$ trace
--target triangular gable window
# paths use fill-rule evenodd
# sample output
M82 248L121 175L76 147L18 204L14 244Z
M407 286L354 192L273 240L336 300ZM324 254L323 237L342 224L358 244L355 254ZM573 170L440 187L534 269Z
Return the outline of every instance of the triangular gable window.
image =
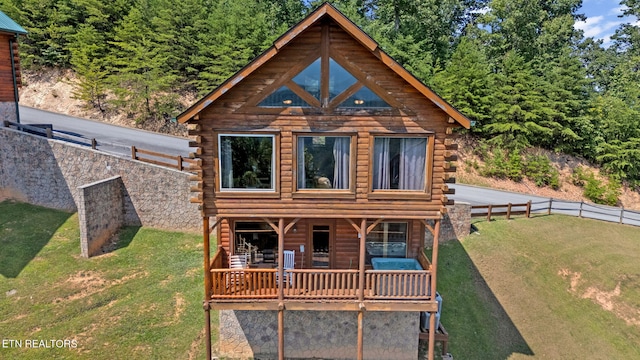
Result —
M274 92L262 101L259 105L261 107L279 107L277 108L286 107L311 107L311 106L286 86L283 86Z
M323 57L321 56L314 60L302 70L297 73L291 78L282 78L276 82L281 86L261 100L257 106L263 108L286 108L291 107L314 108L343 109L388 109L392 108L387 102L363 83L364 76L355 76L335 59L327 56L327 62L323 64Z
M339 105L338 104L338 108L390 108L390 105L388 104L372 91L366 87L362 87L362 88Z

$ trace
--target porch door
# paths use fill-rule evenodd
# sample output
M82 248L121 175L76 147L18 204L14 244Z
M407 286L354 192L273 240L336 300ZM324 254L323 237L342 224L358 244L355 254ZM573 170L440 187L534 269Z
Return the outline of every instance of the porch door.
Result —
M332 263L333 253L333 249L334 227L333 223L323 222L312 222L309 228L310 230L308 246L310 250L310 264L312 268L330 268Z

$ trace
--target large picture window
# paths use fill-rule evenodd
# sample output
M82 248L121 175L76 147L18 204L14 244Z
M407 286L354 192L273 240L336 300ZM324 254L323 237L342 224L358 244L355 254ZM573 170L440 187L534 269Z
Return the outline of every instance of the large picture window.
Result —
M394 190L417 191L425 191L427 183L427 152L428 138L422 137L407 138L393 137L376 137L374 140L373 153L373 163L372 186L372 190Z
M269 135L219 134L219 141L220 191L275 191L275 178L274 174L275 164L275 135Z
M367 236L366 241L366 262L370 264L370 259L376 257L405 258L407 253L407 241L408 237L407 230L407 223L383 222L376 225Z
M299 190L306 189L321 189L349 190L351 181L351 137L345 136L297 136L297 187Z

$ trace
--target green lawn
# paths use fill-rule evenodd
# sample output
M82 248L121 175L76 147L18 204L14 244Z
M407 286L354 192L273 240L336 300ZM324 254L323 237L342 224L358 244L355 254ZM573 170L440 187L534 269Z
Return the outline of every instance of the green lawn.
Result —
M450 334L450 352L458 359L640 359L640 228L563 216L543 216L531 219L503 220L475 223L478 231L460 241L440 246L439 289L444 298L442 320Z
M6 201L0 203L0 337L4 340L23 340L23 348L9 347L7 342L0 343L0 359L64 358L69 359L204 359L204 313L202 309L203 288L201 264L202 249L200 236L131 227L122 230L117 248L111 253L89 259L80 258L79 235L77 215ZM77 348L26 348L26 340L76 340Z
M535 218L475 223L479 231L462 240L440 246L439 289L444 298L442 320L450 333L450 351L456 359L640 359L640 228L560 216L543 216ZM0 337L4 340L22 340L24 348L9 348L0 343L0 359L66 358L71 359L203 359L204 355L202 296L201 240L199 235L165 232L141 228L124 228L118 246L111 253L90 259L80 258L77 215L6 201L0 203ZM76 340L77 348L53 348L25 349L23 341L32 340Z

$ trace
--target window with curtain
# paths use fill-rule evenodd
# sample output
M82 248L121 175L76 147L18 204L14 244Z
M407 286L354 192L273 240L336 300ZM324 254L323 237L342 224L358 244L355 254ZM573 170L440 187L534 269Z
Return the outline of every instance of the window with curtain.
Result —
M374 140L373 159L372 190L394 190L417 191L424 191L426 186L427 138L376 137Z
M321 189L348 190L350 187L350 180L351 172L350 165L351 137L345 136L297 136L297 189Z
M262 191L275 190L275 179L273 170L275 166L275 135L258 135L220 134L218 144L220 187L222 191Z

